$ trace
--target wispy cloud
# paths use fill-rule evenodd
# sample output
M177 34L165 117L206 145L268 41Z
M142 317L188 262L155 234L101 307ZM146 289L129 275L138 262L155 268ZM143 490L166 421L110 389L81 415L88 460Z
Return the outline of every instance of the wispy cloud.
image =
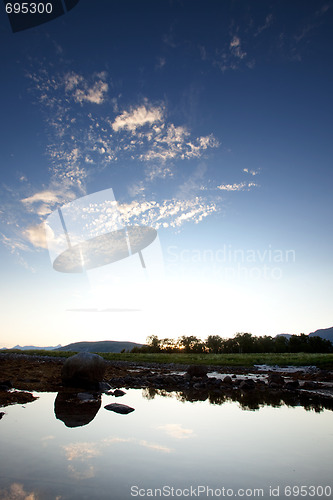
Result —
M24 489L23 484L17 483L12 483L9 488L9 489L6 490L2 489L0 491L1 499L4 500L38 500L39 496L39 495L32 492L29 493ZM56 497L59 498L61 497Z
M47 215L51 213L55 206L67 202L76 198L74 192L69 191L65 192L54 190L48 189L36 193L31 196L22 199L21 202L29 209L41 216Z
M249 170L248 168L244 168L243 171L244 172L249 174L253 176L255 176L259 174L260 173L260 169L256 170L252 170L254 169Z
M157 122L161 122L163 117L163 109L160 107L152 107L141 105L140 107L134 108L129 111L125 111L121 114L117 116L112 124L112 129L117 132L122 129L128 130L134 134L138 128L140 128L146 125L151 125Z
M155 68L160 70L161 69L166 65L166 61L165 57L158 57L157 62L155 66Z
M155 443L152 443L145 440L142 440L138 443L142 446L148 448L165 453L171 453L173 450L169 447Z
M209 203L204 199L196 196L195 198L186 200L172 199L165 200L161 202L153 201L133 201L127 204L120 204L118 207L124 221L133 224L140 224L151 226L156 229L172 227L173 228L179 228L184 222L189 221L196 223L200 222L212 213L217 211L217 205L213 202Z
M232 55L236 58L238 58L242 60L247 55L245 51L242 50L241 46L241 42L239 37L234 35L229 45L229 48Z
M2 212L10 213L17 228L15 238L4 232L3 242L13 251L23 252L33 248L46 249L44 222L47 216L60 206L87 194L89 185L105 173L117 172L117 177L123 179L128 194L121 196L118 207L125 223L149 225L155 228L172 228L178 231L184 223L198 223L219 210L219 196L209 194L205 187L206 167L202 167L212 150L220 147L220 142L213 133L202 135L194 134L186 124L176 123L170 118L166 104L162 102L154 103L145 98L136 103L122 106L119 95L110 95L113 89L109 75L104 71L88 75L72 71L54 73L53 68L45 66L28 74L31 85L30 90L38 104L45 119L45 130L48 141L46 155L49 167L49 182L39 186L29 184L28 174L20 174L22 179L20 191L8 194L17 209ZM246 57L239 37L233 36L229 42L229 55L240 61ZM247 190L255 185L250 183L217 186L219 190ZM159 191L160 180L168 178L168 188L162 197ZM186 163L190 167L185 176L181 167Z
M219 146L219 142L213 135L194 137L185 125L176 125L168 120L164 102L154 106L147 98L137 105L130 105L118 113L119 105L109 94L108 74L101 72L87 77L74 72L55 75L43 68L40 72L29 75L39 102L46 112L46 121L49 128L50 141L47 151L50 161L50 170L52 178L81 194L85 194L87 183L92 174L92 166L95 172L117 164L120 158L130 162L139 161L144 163L145 182L173 175L173 160L184 160L200 158L205 151ZM106 100L113 103L114 116L109 105L101 114L100 110ZM91 106L83 115L79 109L85 105ZM92 108L92 103L98 105Z
M84 461L97 456L101 454L100 448L96 446L96 443L92 442L80 442L76 443L72 443L63 446L64 452L65 450L66 457L68 461L77 460L82 460Z
M94 84L91 88L80 89L76 89L74 96L75 101L80 103L87 102L97 104L102 104L105 99L105 95L108 90L108 84L100 80Z
M178 439L187 439L194 436L194 431L191 429L184 428L181 424L165 424L167 425L160 426L157 428L167 432L165 433L171 437Z
M258 27L254 34L254 38L255 37L259 36L262 32L266 30L272 25L273 20L273 16L271 13L267 15L263 24Z
M247 182L240 182L242 183L226 184L222 184L218 186L217 185L217 189L224 191L247 191L254 187L258 186L259 185L253 182L245 183Z
M57 184L64 190L73 190L77 195L85 193L90 164L102 157L104 162L109 161L114 158L114 153L111 149L107 134L103 127L103 121L97 118L98 114L95 109L106 103L109 89L108 76L106 72L101 72L86 76L72 71L55 74L49 68L45 67L27 75L31 83L31 92L40 105L45 118L49 143L47 149L47 154L49 161L50 183ZM84 113L80 110L85 106L89 107Z
M147 161L158 160L163 163L169 160L180 159L184 160L194 158L200 158L205 150L209 148L214 148L219 146L219 143L213 135L198 137L194 139L190 139L190 133L184 126L176 126L172 124L166 128L164 127L153 130L151 139L152 145L145 153L140 156L140 159Z
M227 46L225 45L223 49L217 49L215 57L214 56L213 64L219 68L223 72L230 70L235 70L239 69L243 64L251 69L254 65L254 59L249 60L247 52L243 48L243 44L239 35L237 34L233 34Z
M46 249L47 247L46 233L45 229L45 225L46 224L42 223L41 224L29 227L23 231L23 235L29 242L33 247Z
M151 182L158 178L165 178L174 174L173 161L179 160L199 159L207 149L219 147L219 142L213 135L194 137L185 125L176 125L167 121L164 105L151 106L146 99L144 104L124 111L116 117L111 124L113 131L120 135L118 139L121 150L130 154L132 159L137 159L145 164L145 181Z

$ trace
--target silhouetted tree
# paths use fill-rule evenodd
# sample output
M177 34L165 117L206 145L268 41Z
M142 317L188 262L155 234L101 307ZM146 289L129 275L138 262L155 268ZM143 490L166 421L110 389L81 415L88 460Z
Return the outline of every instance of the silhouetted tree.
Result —
M209 335L206 340L205 344L209 352L215 354L222 353L223 349L223 340L220 336L216 335Z
M155 335L151 335L147 337L147 341L148 347L149 347L151 352L158 352L162 349L160 348L161 340Z
M309 352L326 353L332 353L333 351L333 346L331 342L329 340L321 338L320 336L309 336L308 339L308 344Z
M251 333L237 333L235 337L235 341L237 342L238 348L239 353L249 353L254 352L254 338Z
M205 346L202 341L203 340L199 339L195 336L183 336L178 339L178 344L183 348L185 352L204 352Z
M165 338L160 341L160 349L164 351L165 352L174 352L178 350L174 339L170 338Z
M254 342L253 349L255 349L251 352L266 353L273 352L274 350L274 339L270 336L263 336L261 337L254 337Z
M282 335L279 335L273 339L274 347L274 352L279 353L283 353L288 352L289 348L289 341L287 337Z
M228 339L224 339L223 342L223 353L235 353L239 352L239 346L237 340L234 338L230 338Z

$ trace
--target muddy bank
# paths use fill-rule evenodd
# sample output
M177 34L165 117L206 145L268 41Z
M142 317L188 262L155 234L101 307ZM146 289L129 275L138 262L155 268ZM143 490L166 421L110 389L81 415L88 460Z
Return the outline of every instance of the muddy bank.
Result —
M262 367L258 366L252 367L207 366L197 372L188 373L188 366L171 364L161 365L156 363L144 364L121 361L108 361L104 381L108 383L111 389L120 388L141 388L152 392L157 391L178 392L182 397L192 399L222 398L226 396L233 398L240 395L258 395L260 402L270 395L288 398L297 395L333 400L333 375L331 371L317 369L316 367L292 368ZM62 388L61 371L65 358L56 358L49 356L33 356L22 354L0 353L0 406L6 406L10 404L21 404L34 400L33 392L57 392Z

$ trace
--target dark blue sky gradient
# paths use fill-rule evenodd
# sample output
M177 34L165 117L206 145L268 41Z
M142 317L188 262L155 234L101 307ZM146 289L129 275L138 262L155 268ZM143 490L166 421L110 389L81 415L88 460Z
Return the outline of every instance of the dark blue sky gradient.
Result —
M185 309L167 321L154 322L154 333L166 336L194 333L203 338L214 332L226 337L245 330L255 334L299 333L332 326L332 169L333 1L250 1L186 0L180 1L82 0L69 13L41 26L13 34L4 10L0 14L1 66L0 233L2 273L1 293L6 312L0 346L27 342L43 345L109 338L142 341L149 332L149 320L136 321L137 333L132 331L131 320L109 317L98 324L96 339L91 339L87 315L70 317L64 312L71 297L80 291L81 281L70 282L52 270L45 241L39 229L50 213L71 200L111 187L118 202L127 208L136 203L142 219L149 213L150 224L158 229L166 267L166 284L159 292L162 316L182 302ZM196 262L192 252L218 251L225 247L258 253L254 263L246 262L248 276L236 274L237 262ZM260 261L260 254L268 249L278 251L295 250L295 262ZM265 264L271 270L278 266L279 278L261 275ZM158 203L158 212L144 211L145 203ZM225 277L227 264L234 268L236 275ZM173 253L177 254L177 268L171 267ZM192 262L182 261L182 255L192 255ZM259 277L250 275L251 268L259 269ZM110 325L116 321L118 327L110 333ZM19 293L9 293L14 284ZM171 290L182 290L182 299L176 293ZM82 326L74 334L76 322ZM49 317L58 318L50 325Z

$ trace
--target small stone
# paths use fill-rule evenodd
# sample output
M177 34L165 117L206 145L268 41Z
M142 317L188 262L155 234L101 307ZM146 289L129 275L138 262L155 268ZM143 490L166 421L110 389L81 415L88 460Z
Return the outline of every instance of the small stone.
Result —
M133 412L135 409L126 405L114 403L113 403L105 406L104 408L108 410L113 411L117 413L123 414L127 414Z
M109 391L111 388L111 386L106 382L99 382L99 391L104 392Z
M316 382L310 381L305 381L302 387L304 389L313 389L317 388L317 386Z
M0 390L2 390L6 391L12 388L13 388L12 384L10 380L4 380L6 381L1 381L0 384Z
M297 380L293 380L295 381L290 381L286 383L284 387L286 388L284 389L291 390L296 390L299 386L299 381Z
M208 368L206 366L202 365L191 365L187 370L187 372L192 378L195 377L201 378L206 376L208 372Z
M245 390L251 390L255 388L255 382L251 379L247 379L249 380L243 380L240 385L240 389Z
M120 397L126 394L126 392L120 389L116 389L115 391L114 389L113 395L116 397Z
M284 385L285 382L283 377L280 374L276 373L270 373L268 377L268 382L271 387L271 384L280 385L278 386Z

